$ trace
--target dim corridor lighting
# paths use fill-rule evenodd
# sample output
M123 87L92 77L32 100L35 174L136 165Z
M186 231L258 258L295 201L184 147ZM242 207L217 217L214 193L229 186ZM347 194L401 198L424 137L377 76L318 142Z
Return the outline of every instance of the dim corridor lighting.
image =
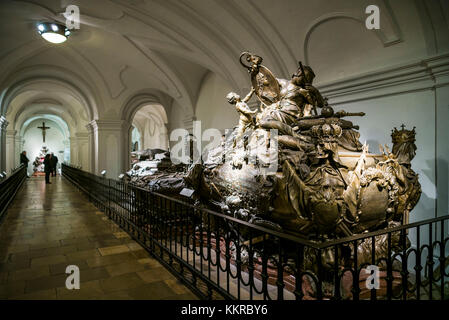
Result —
M37 25L37 28L39 33L46 41L57 44L65 42L71 34L69 30L64 26L60 24L56 23L51 23L45 22L47 23L41 23Z

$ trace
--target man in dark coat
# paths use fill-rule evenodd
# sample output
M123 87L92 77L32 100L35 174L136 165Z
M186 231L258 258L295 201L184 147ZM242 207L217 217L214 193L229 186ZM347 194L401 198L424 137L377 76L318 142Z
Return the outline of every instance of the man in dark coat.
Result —
M20 163L26 166L27 168L28 166L29 160L26 155L26 151L23 151L20 156Z
M50 154L47 154L44 159L44 163L43 161L44 166L45 176L45 180L46 184L51 184L50 179L50 174L52 170L52 162Z
M58 158L53 154L55 153L51 153L51 159L52 171L51 169L52 176L56 176L56 171L58 160Z

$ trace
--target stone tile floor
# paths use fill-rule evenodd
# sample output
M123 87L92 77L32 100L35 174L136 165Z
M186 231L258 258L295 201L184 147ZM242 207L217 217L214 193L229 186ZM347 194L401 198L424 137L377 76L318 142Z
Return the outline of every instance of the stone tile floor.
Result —
M52 178L52 185L45 185L44 177L34 177L27 180L12 203L4 220L0 225L0 299L165 299L197 299L195 295L134 241L113 222L100 212L67 181L60 177ZM69 290L64 286L68 276L65 272L67 265L77 265L80 270L80 290Z

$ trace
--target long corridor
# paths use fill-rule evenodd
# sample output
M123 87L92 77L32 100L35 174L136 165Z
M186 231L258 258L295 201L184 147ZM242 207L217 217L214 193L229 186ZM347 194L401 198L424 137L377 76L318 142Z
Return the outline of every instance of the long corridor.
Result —
M6 217L0 225L0 299L197 299L194 294L153 258L114 223L95 207L65 179L59 176L52 179L52 184L46 185L43 177L35 177L27 179L8 210ZM67 265L77 265L80 271L80 290L70 290L66 288L66 280L69 275L65 273Z

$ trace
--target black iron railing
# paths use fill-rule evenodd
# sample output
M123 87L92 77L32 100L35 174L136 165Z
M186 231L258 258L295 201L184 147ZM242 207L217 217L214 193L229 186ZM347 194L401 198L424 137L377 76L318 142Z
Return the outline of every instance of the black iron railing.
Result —
M0 180L0 222L2 221L9 205L14 198L18 190L25 180L27 176L27 170L26 166L21 166L12 170L11 175L8 175Z
M62 174L88 196L92 202L118 224L200 297L205 299L296 300L348 299L357 300L365 299L376 300L441 300L449 298L448 281L449 255L448 216L433 219L389 229L332 241L317 243L258 226L172 198L118 181L97 176L66 165L62 165Z

